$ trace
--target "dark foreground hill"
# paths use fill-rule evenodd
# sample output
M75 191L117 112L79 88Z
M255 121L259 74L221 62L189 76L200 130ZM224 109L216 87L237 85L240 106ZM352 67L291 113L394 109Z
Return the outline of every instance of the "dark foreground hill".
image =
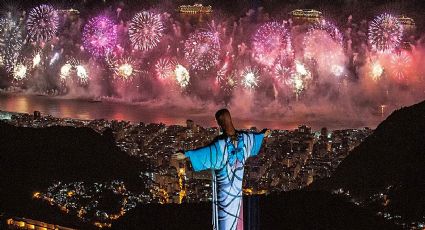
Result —
M309 229L360 229L364 230L371 229L398 229L395 226L384 223L382 219L377 217L368 211L348 202L343 199L326 192L316 192L294 191L281 194L248 198L244 196L244 204L245 222L251 221L251 227L245 226L245 229L264 229L268 230L279 229L292 229L296 230ZM203 203L199 204L167 205L144 205L137 208L129 213L113 225L113 229L122 229L131 230L142 229L147 230L154 229L163 230L186 229L211 229L211 203ZM249 210L258 213L258 218L247 219L247 207L253 207L248 205L250 199L257 199L258 203L257 210Z
M408 223L421 220L425 217L425 101L409 107L402 108L394 112L384 121L379 125L372 135L371 135L360 145L352 151L348 157L344 160L330 179L315 183L312 187L313 190L327 190L329 191L341 188L346 191L347 190L357 198L366 202L370 202L374 199L385 204L382 210L400 216ZM377 199L381 193L382 200Z
M129 189L137 190L144 189L138 178L141 168L137 161L118 149L111 140L110 136L101 135L90 129L86 128L60 127L52 127L39 129L29 128L19 128L0 122L0 213L4 212L9 215L30 218L66 226L83 226L74 218L64 215L55 208L32 199L33 192L43 191L57 181L66 182L74 182L78 181L90 183L111 181L116 179L124 181Z

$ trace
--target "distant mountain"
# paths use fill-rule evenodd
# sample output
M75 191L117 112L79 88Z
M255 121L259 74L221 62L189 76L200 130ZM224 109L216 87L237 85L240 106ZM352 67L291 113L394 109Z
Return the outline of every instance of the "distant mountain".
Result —
M425 218L425 101L409 107L402 108L394 112L384 121L379 125L372 135L369 136L365 141L352 151L348 157L342 162L330 179L316 182L312 185L310 189L315 190L326 190L331 191L341 188L345 191L349 191L354 197L367 202L380 196L384 198L379 202L385 202L385 206L383 210L396 215L400 215L404 221L409 222Z
M43 204L42 201L36 201L31 198L35 191L44 191L55 182L59 181L67 183L79 181L88 183L101 182L109 182L116 179L124 181L129 190L141 190L145 188L138 177L141 167L137 159L131 157L118 149L108 134L102 135L88 128L58 127L40 128L42 129L16 127L0 122L0 214L4 212L9 215L24 217L66 226L75 226L80 227L85 225L78 222L77 218L63 215L57 208Z

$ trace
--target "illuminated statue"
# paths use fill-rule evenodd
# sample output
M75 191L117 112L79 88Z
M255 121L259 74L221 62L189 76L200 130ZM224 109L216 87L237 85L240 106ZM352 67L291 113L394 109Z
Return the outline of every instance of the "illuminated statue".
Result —
M243 219L242 186L245 162L249 157L258 155L264 137L270 135L270 130L266 130L261 133L251 133L236 131L231 120L230 112L226 109L221 109L216 114L216 120L220 127L223 131L223 135L218 136L210 145L194 150L184 152L181 151L172 156L177 159L182 159L189 158L195 171L212 170L213 182L212 190L213 200L213 230L230 230L243 229Z

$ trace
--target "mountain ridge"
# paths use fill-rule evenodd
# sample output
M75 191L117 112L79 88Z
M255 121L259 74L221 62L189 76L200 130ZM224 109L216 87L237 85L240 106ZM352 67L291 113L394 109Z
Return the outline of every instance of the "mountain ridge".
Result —
M365 141L355 148L350 154L338 167L330 178L318 181L312 184L307 190L323 190L331 192L341 189L355 198L374 208L378 212L387 212L394 216L399 216L406 223L425 221L425 100L412 106L400 108L387 117ZM385 205L379 203L384 201ZM382 197L377 199L378 195Z
M129 156L117 148L111 140L111 136L107 134L100 134L89 128L80 128L56 126L44 128L16 127L0 121L0 215L3 211L8 215L28 218L66 226L87 229L89 226L75 218L64 214L57 207L48 205L39 200L32 199L34 193L44 191L55 182L69 183L74 182L97 183L109 182L113 180L123 180L129 190L144 190L144 185L139 177L142 166L137 159Z

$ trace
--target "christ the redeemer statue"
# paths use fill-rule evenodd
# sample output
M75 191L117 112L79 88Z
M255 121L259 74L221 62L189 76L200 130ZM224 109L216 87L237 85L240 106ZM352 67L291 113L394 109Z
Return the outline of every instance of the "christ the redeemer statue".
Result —
M234 128L230 114L227 109L220 109L215 115L218 124L223 132L223 134L217 137L210 145L193 150L187 151L180 151L173 155L173 157L180 160L189 158L194 171L211 170L213 178L212 194L213 196L213 230L243 230L242 187L245 161L252 156L256 156L259 152L262 144L263 138L270 134L270 129L260 133L250 133L238 131Z

